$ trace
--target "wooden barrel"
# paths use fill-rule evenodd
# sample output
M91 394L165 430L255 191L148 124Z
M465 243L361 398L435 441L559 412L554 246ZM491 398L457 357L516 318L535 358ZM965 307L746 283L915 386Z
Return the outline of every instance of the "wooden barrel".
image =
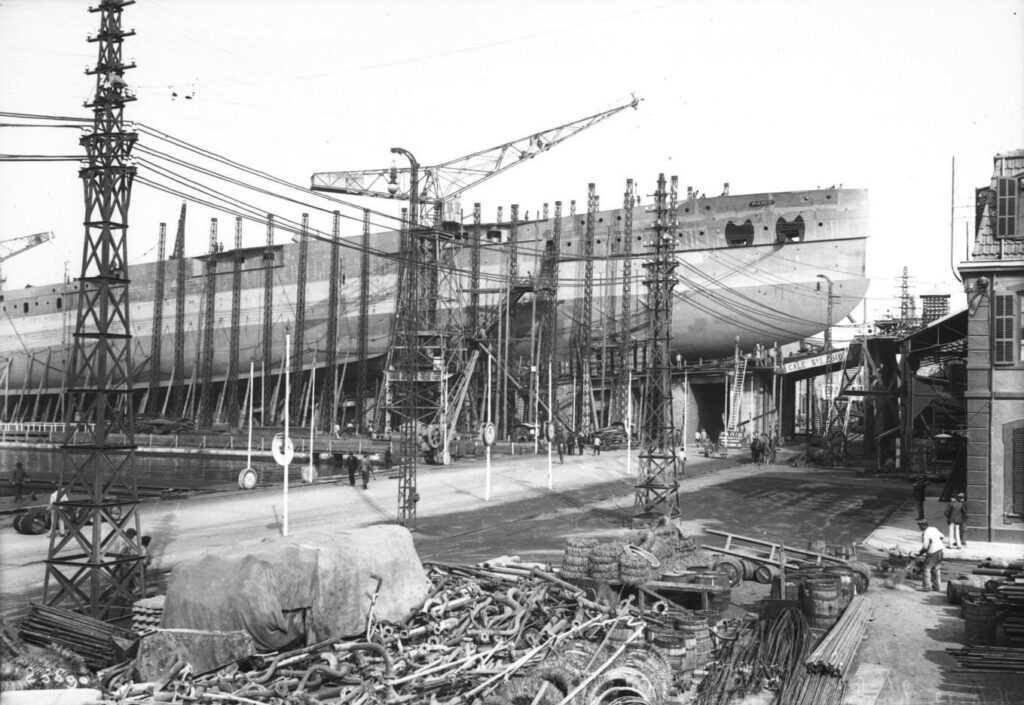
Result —
M712 644L707 621L704 617L693 616L682 617L676 620L676 624L684 639L694 639L693 658L693 668L700 668L712 660Z
M983 597L966 597L963 601L965 616L965 640L968 645L991 645L995 643L996 631L996 605Z
M835 565L826 568L826 575L835 575L838 581L839 610L841 614L849 605L856 593L856 584L854 578L854 571L850 568L846 566Z
M771 582L770 598L775 599L794 600L799 602L801 600L803 580L799 578L791 578L787 576L785 582L785 593L781 590L782 576L778 574Z
M947 599L950 605L962 605L963 599L970 595L976 596L980 595L984 592L986 579L985 576L959 575L954 579L947 581Z
M714 568L715 571L727 577L729 581L729 586L735 586L739 584L743 581L745 572L743 564L739 558L731 556L722 556L717 559Z
M722 618L722 613L713 609L707 610L699 610L695 611L695 615L706 618L709 627L715 627Z
M765 584L770 584L775 577L781 574L780 569L774 566L766 564L760 564L755 573L755 579L758 583Z
M687 661L687 651L684 640L679 638L674 638L670 640L663 640L655 641L655 645L662 651L673 671L684 671Z
M838 579L834 576L812 578L804 582L803 588L803 611L811 627L821 629L829 629L837 622L840 613Z
M698 573L696 583L700 585L716 586L722 589L717 592L709 594L709 608L720 612L724 612L729 608L731 601L731 586L729 578L725 575L713 570Z
M697 638L690 636L685 636L682 641L686 651L685 657L679 669L680 672L691 672L697 668L696 662L697 656Z
M744 559L740 559L744 572L743 580L755 580L755 574L760 564L755 560L743 558Z

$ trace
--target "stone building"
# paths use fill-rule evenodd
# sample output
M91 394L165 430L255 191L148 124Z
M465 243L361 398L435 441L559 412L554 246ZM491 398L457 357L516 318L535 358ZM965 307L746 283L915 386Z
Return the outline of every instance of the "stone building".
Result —
M1024 148L995 156L991 185L976 190L975 240L970 260L959 265L968 302L968 345L966 402L968 431L967 474L968 539L1024 543Z

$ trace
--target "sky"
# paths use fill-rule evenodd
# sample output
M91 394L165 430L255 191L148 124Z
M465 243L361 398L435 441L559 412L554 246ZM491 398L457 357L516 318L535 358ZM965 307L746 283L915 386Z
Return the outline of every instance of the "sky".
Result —
M842 186L870 190L869 317L898 312L900 277L906 266L912 293L950 292L954 310L964 304L951 264L965 258L975 187L988 185L994 154L1024 146L1024 0L830 0L585 0L499 2L494 0L291 0L140 0L124 10L124 25L137 33L125 40L124 55L138 65L125 76L137 99L126 107L126 118L305 188L314 172L388 167L394 145L413 151L421 164L435 164L641 98L639 109L625 111L464 194L463 206L480 201L486 218L513 203L535 212L546 202L586 201L587 183L594 182L604 208L618 207L628 177L648 203L659 171L714 196L729 181L732 194ZM88 118L93 79L82 72L96 61L96 45L85 41L99 21L85 0L0 0L0 111ZM0 239L53 230L57 239L3 264L8 288L52 282L80 272L84 209L77 162L0 162ZM133 190L129 237L129 261L153 261L160 221L173 232L181 200L137 181ZM0 154L81 155L78 129L0 127ZM233 217L190 205L186 255L206 252L210 217L220 217L221 240L230 242ZM275 205L295 221L316 199L295 190L296 202ZM144 132L136 152L148 147L196 160ZM362 232L358 209L345 207L342 235ZM262 244L265 229L253 222L244 226L243 245ZM347 198L353 204L397 212L392 202ZM313 210L311 227L329 232L330 214ZM154 179L147 165L140 162L140 177Z

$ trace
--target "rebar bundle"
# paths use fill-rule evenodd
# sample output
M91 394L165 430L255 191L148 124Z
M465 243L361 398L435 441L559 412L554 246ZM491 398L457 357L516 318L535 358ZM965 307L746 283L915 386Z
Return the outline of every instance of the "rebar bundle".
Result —
M969 672L1003 672L1024 673L1024 649L1012 647L990 646L971 646L966 648L952 649L946 649L956 663L958 671Z
M845 679L873 613L872 607L867 597L860 595L854 597L849 606L835 625L817 647L807 660L805 664L809 672L824 673Z

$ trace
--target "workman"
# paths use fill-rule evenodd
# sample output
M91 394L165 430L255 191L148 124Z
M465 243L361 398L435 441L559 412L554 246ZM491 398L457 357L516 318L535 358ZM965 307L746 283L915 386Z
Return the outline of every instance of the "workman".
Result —
M565 444L563 439L560 437L556 439L559 461L560 464L564 464L564 460Z
M925 519L924 506L927 484L927 478L924 474L919 474L914 478L913 491L913 496L917 506L917 519L920 521Z
M350 481L350 486L355 486L356 480L356 474L359 468L360 464L358 459L354 453L350 453L346 458L346 468L348 472L348 476Z
M58 487L49 497L50 531L52 535L55 531L62 537L66 535L67 530L67 526L62 513L57 505L60 502L66 502L68 499L68 494L65 488Z
M918 555L925 555L925 560L922 570L922 591L930 591L933 587L937 591L942 591L941 582L940 565L943 559L943 553L944 541L942 533L935 527L931 527L926 520L922 519L917 522L922 532L922 545Z
M599 435L594 435L593 440L593 455L600 455L601 449L601 439Z
M359 460L359 466L361 475L363 490L368 489L368 485L372 469L371 463L369 458L369 454L364 452L362 456Z
M948 544L949 547L959 549L967 544L964 534L964 527L967 517L967 512L964 503L966 498L963 492L957 494L947 506L945 513L945 517L949 527Z
M11 481L15 488L15 502L21 502L24 489L29 480L28 475L21 461L17 461L15 469ZM36 491L33 489L31 492L31 499L34 501L38 499Z

